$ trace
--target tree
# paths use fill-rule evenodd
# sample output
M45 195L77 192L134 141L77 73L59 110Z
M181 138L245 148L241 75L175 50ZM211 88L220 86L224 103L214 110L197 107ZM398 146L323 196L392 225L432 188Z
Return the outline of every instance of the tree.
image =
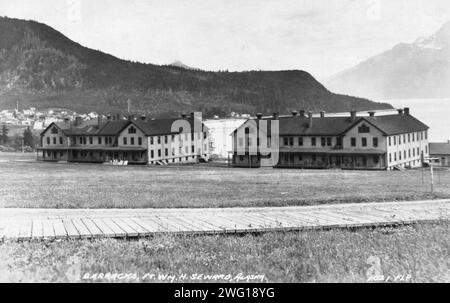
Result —
M9 131L7 127L6 128L6 124L3 124L2 129L2 131L0 136L0 140L3 144L8 142L8 133Z
M34 148L35 147L34 140L30 127L29 126L24 130L23 137L24 143L23 141L24 146L28 146L32 148Z

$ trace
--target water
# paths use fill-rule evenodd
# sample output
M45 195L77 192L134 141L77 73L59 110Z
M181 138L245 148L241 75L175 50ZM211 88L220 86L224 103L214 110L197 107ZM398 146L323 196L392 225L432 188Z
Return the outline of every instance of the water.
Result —
M417 118L430 127L429 134L429 142L445 142L450 139L450 98L448 99L399 99L377 100L381 102L386 102L397 108L409 107L411 115Z

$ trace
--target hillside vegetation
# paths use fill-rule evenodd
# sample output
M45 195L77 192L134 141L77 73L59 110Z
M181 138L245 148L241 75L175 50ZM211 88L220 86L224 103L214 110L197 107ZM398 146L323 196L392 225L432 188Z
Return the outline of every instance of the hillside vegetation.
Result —
M6 18L0 18L0 107L12 107L19 100L22 106L36 106L40 108L63 107L81 111L95 110L101 112L122 111L127 108L127 99L132 100L132 110L150 112L154 114L177 114L181 111L201 110L208 115L215 114L224 115L232 111L253 113L257 111L268 113L275 111L285 113L295 109L337 111L391 108L389 104L382 104L363 99L333 94L306 72L298 70L279 71L213 72L189 69L170 65L162 66L126 61L104 53L81 46L45 24L29 21Z

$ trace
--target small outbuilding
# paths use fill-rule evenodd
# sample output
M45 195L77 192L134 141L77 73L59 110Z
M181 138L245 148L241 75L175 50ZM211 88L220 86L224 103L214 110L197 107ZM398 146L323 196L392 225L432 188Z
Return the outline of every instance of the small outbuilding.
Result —
M450 166L450 140L445 143L430 143L429 149L430 151L430 157L435 158L436 158L435 165L444 166Z

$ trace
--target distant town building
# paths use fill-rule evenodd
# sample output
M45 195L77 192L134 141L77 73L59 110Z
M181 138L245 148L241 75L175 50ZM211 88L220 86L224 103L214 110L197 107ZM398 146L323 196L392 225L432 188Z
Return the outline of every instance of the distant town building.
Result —
M436 160L432 163L441 166L450 166L450 141L445 142L447 143L430 143L429 145L430 153L430 157L435 159Z
M208 127L210 136L211 144L211 154L223 158L227 158L229 153L232 149L232 142L231 133L244 123L247 119L230 118L232 119L215 119L205 120L204 124Z
M279 124L279 161L273 166L288 168L327 168L387 170L420 167L429 153L428 146L428 127L410 114L409 108L399 109L397 114L378 115L374 112L369 112L369 116L357 116L353 110L348 117L327 117L323 111L319 117L313 117L312 112L305 116L305 111L293 112L291 116L280 117L276 114L269 118L263 118L261 114L254 119L250 119L233 133L232 165L243 167L260 167L261 159L268 156L260 153L261 143L257 135L267 136L267 147L272 148L271 131L261 128L265 121L270 125L272 120L277 120ZM246 125L257 125L254 130Z
M38 150L38 160L100 163L120 161L130 164L158 164L163 165L171 163L186 163L209 159L209 141L208 128L192 114L178 119L162 119L150 120L143 116L138 119L131 116L127 119L122 119L118 117L114 120L110 117L105 121L99 118L95 123L87 123L79 118L72 122L68 121L52 123L41 134L41 146ZM171 131L174 123L182 126L175 131Z

